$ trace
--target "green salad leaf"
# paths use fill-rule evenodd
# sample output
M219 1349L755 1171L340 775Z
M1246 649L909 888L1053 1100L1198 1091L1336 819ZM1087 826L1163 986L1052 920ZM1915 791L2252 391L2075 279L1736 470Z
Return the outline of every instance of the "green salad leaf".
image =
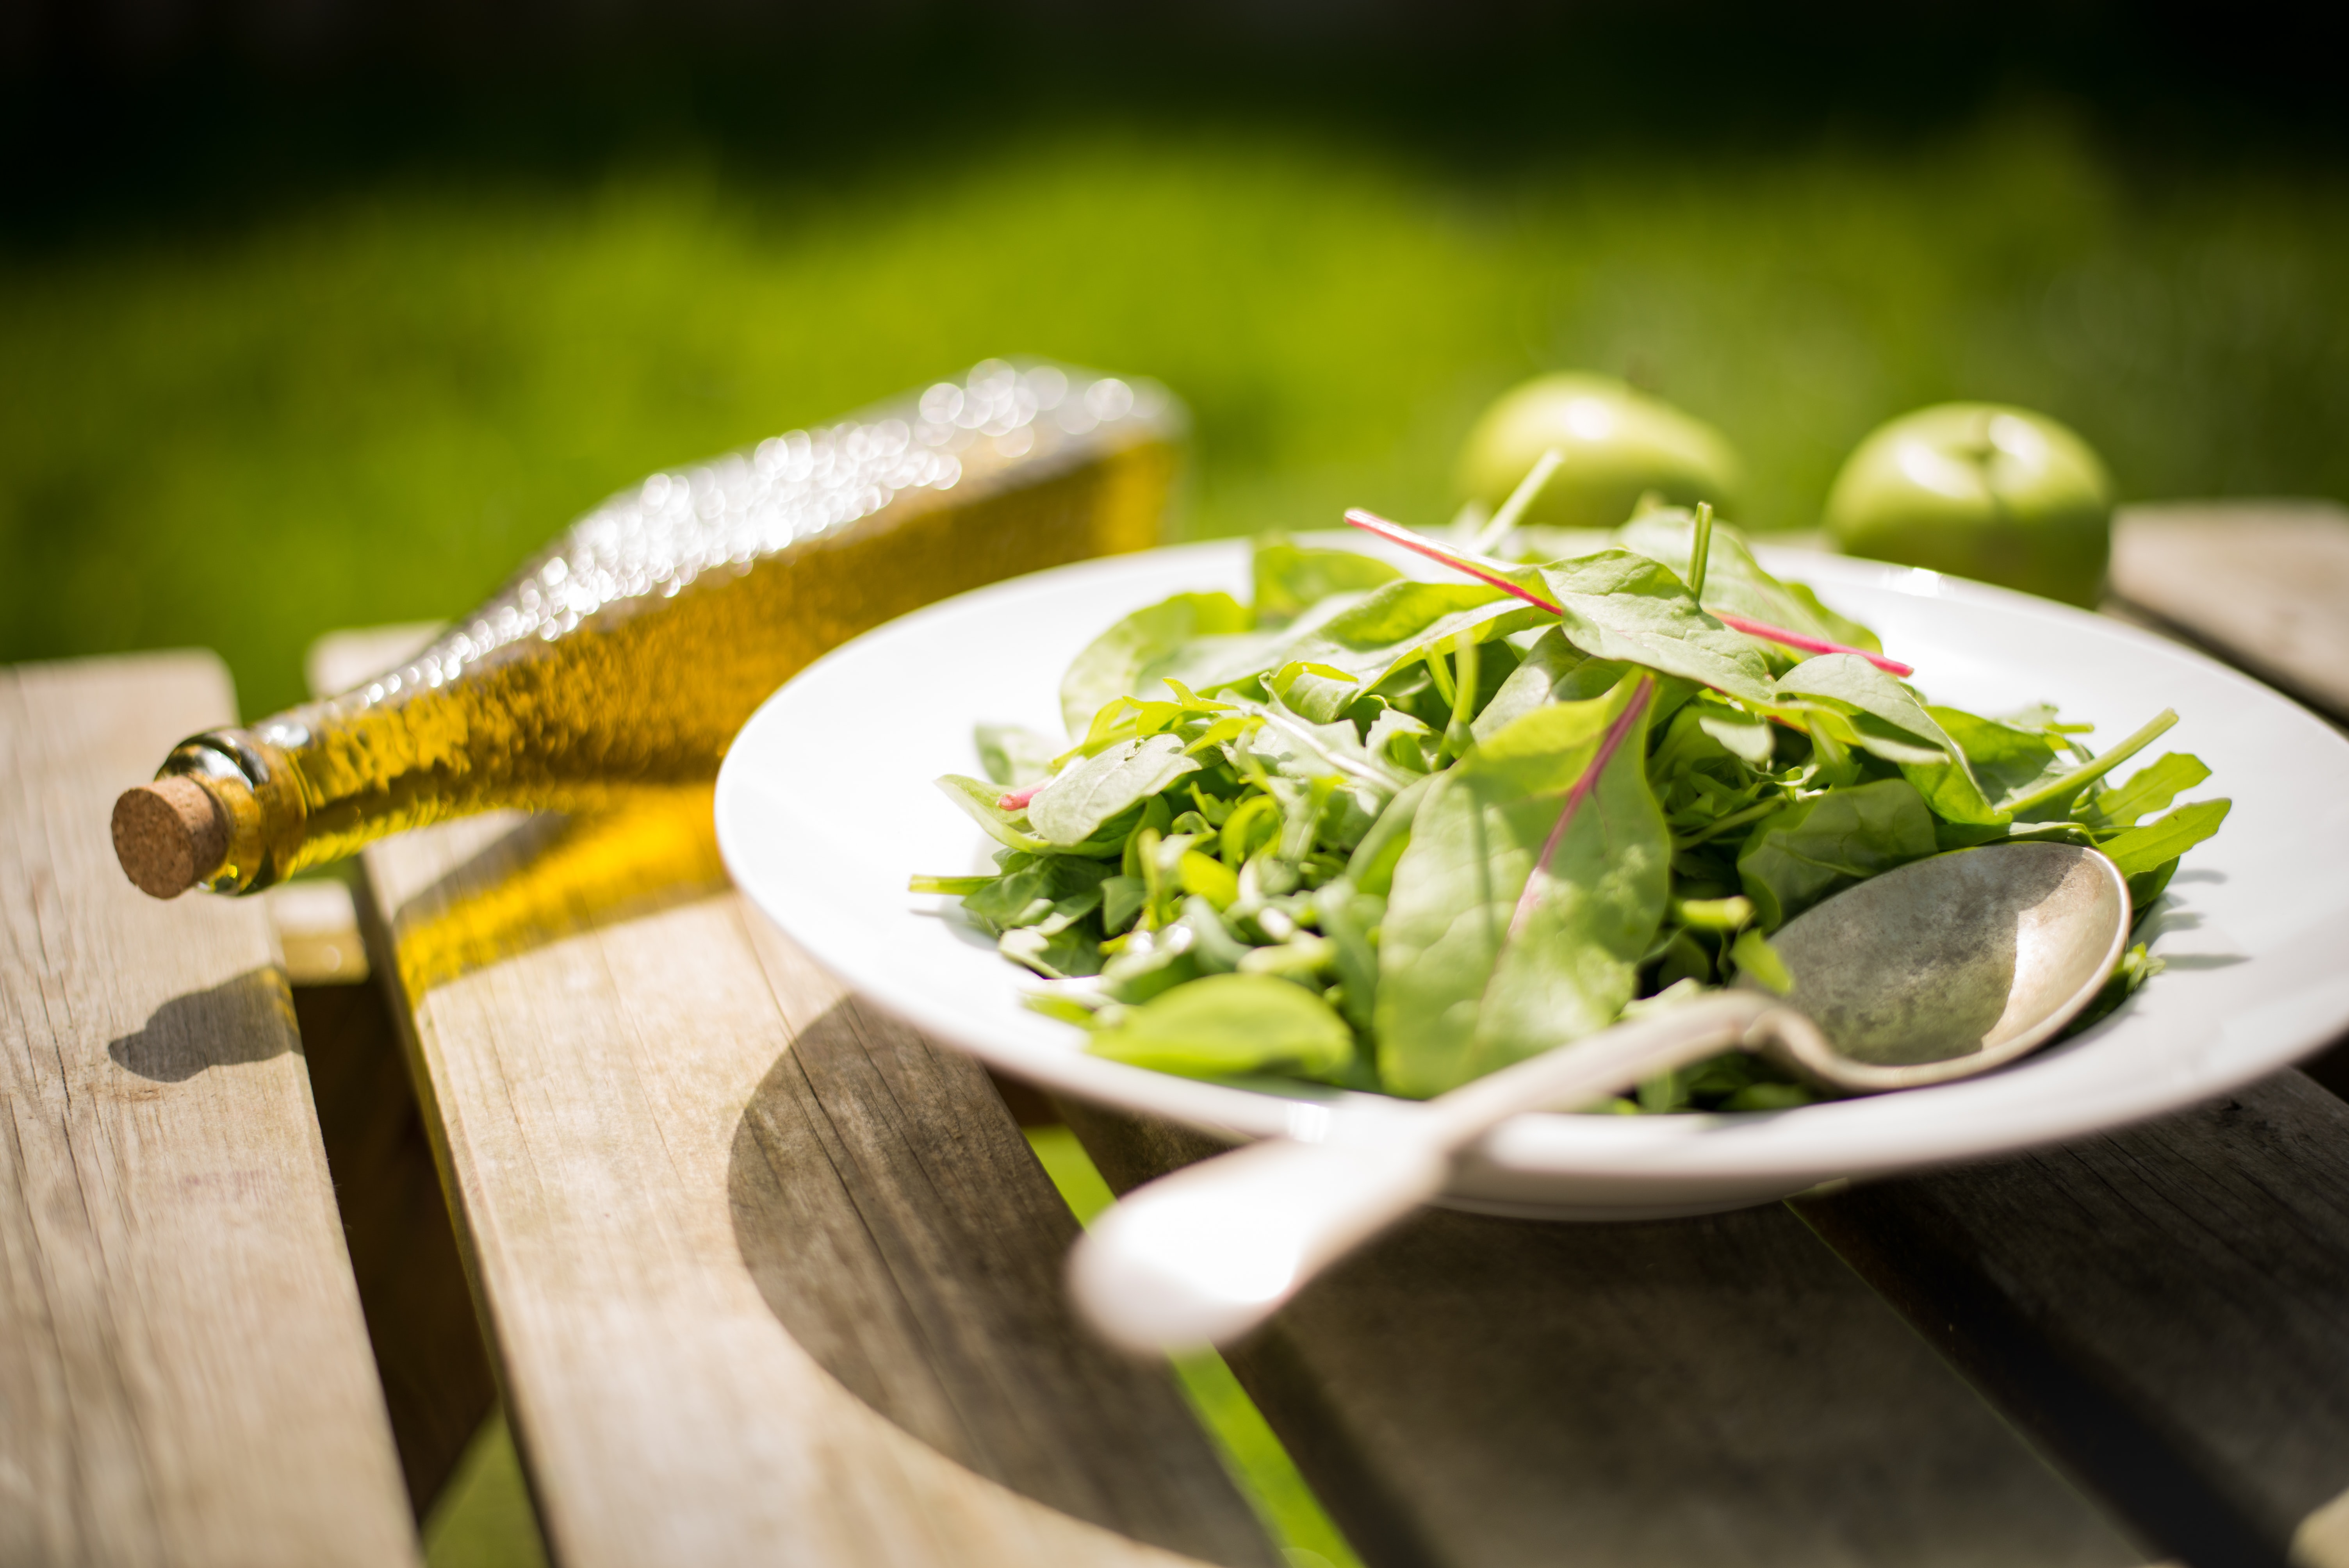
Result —
M1610 535L1511 534L1572 552L1547 559L1490 561L1360 513L1352 520L1452 569L1452 580L1421 582L1378 557L1268 539L1256 549L1250 604L1221 593L1185 593L1121 617L1075 659L1060 688L1068 743L1010 726L982 726L975 738L984 779L948 775L939 787L997 844L993 873L916 876L913 892L949 898L1039 983L1033 1005L1083 1029L1095 1054L1159 1070L1228 1079L1274 1077L1423 1097L1739 978L1782 994L1792 982L1769 934L1841 889L1928 856L2024 837L2096 847L2123 872L2141 921L2189 851L2221 828L2228 800L2180 801L2212 775L2198 758L2168 753L2120 781L2116 771L2176 721L2167 711L2100 752L2044 706L1995 718L1928 702L1872 634L1762 567L1738 532L1701 511L1647 511ZM1605 1109L1630 1113L1784 1109L1812 1093L1757 1057L1735 1052L1653 1080ZM2160 966L2139 942L2093 1011L2120 1007Z
M1375 1017L1381 1079L1400 1094L1429 1096L1611 1024L1636 990L1636 968L1661 918L1668 890L1669 840L1643 771L1644 735L1654 684L1642 671L1598 699L1545 707L1517 720L1441 777L1419 809L1411 841L1396 865L1381 941L1380 995Z

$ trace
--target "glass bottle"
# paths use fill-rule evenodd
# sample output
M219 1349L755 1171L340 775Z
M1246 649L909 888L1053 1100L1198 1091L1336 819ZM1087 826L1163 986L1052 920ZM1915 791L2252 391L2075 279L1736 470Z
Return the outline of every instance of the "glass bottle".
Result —
M614 804L634 789L707 782L757 704L827 648L917 606L977 586L1070 561L1155 545L1179 466L1184 413L1161 387L1045 363L988 360L963 377L701 466L657 474L603 504L524 566L498 594L411 659L341 696L185 740L115 810L116 849L135 883L167 898L191 884L226 893L251 893L398 830L502 807L580 812Z

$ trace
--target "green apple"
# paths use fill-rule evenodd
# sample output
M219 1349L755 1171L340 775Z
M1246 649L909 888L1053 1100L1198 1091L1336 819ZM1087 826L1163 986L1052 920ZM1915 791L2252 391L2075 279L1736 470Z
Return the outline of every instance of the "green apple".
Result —
M1565 459L1521 520L1529 525L1611 529L1627 521L1643 492L1657 491L1667 503L1689 505L1710 500L1718 510L1733 510L1740 475L1736 457L1724 438L1711 426L1611 378L1582 373L1559 373L1528 380L1503 396L1485 413L1467 438L1457 473L1464 495L1495 509L1552 446Z
M2075 433L2045 415L2002 404L1952 403L1919 409L1878 428L1853 451L1837 478L1826 503L1825 523L1837 546L1849 553L1961 575L2092 608L2101 597L2110 552L2111 482L2102 461Z

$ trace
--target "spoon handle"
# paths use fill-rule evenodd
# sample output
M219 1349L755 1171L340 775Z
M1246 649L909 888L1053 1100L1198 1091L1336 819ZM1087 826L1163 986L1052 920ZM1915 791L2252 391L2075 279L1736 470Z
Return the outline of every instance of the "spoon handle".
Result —
M1516 1113L1583 1105L1639 1080L1751 1042L1779 1005L1752 993L1729 992L1657 1016L1629 1022L1490 1075L1412 1111L1336 1119L1319 1142L1272 1139L1189 1166L1135 1190L1098 1220L1071 1257L1071 1285L1081 1309L1106 1338L1139 1353L1225 1343L1263 1322L1311 1277L1442 1191L1456 1155Z

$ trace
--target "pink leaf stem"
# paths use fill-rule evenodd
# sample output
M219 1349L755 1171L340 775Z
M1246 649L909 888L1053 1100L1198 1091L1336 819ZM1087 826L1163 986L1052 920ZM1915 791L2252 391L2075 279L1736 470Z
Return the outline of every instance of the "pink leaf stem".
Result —
M1015 812L1025 810L1035 796L1050 780L1045 780L1016 791L1008 792L1000 796L996 803L999 809L1007 812Z
M1362 509L1350 509L1345 514L1345 521L1398 545L1437 561L1497 588L1552 614L1562 614L1560 607L1437 542Z
M1745 634L1814 654L1845 654L1857 655L1897 677L1906 678L1914 675L1914 666L1867 650L1810 636L1728 613L1714 611L1709 613L1723 624Z
M1540 890L1547 879L1548 868L1582 802L1596 787L1600 776L1643 713L1654 688L1653 678L1644 675L1630 704L1610 727L1589 766L1570 789L1561 813L1542 849L1515 909L1504 944L1516 940L1539 899Z
M1440 562L1553 614L1562 614L1560 607L1437 542L1360 508L1345 512L1347 522L1398 545ZM1914 675L1914 667L1878 654L1785 629L1733 614L1708 610L1717 621L1746 635L1815 654L1852 654L1898 677L1906 678Z

